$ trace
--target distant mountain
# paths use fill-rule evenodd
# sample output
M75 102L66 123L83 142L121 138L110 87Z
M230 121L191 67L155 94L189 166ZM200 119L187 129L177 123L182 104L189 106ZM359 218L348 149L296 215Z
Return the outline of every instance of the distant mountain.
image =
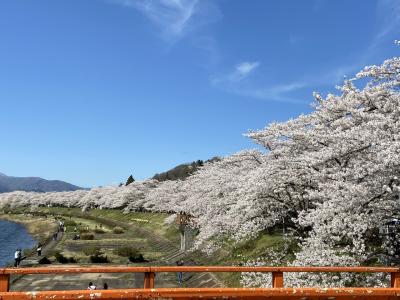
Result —
M61 181L57 180L47 180L42 178L36 177L16 177L8 176L0 172L0 193L16 191L41 192L48 192L53 191L57 192L66 191L73 191L78 190L83 188Z
M195 161L191 162L193 163L188 163L179 165L165 172L159 174L155 174L152 178L162 182L160 181L173 180L182 180L190 176L202 166L203 166L204 162L202 160L199 160ZM211 162L216 161L221 159L217 157L212 158L206 161L207 162Z

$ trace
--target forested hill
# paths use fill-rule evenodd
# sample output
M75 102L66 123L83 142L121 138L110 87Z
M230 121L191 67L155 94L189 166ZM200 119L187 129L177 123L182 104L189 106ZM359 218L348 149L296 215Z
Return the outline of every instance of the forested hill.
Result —
M153 178L161 182L163 181L170 180L181 180L186 178L192 174L200 168L205 163L201 160L197 160L190 163L181 164L165 172L157 174L154 175ZM220 159L218 157L214 157L210 159L205 162L212 162Z
M49 192L53 191L57 192L66 191L73 191L78 190L83 188L68 183L63 181L55 180L48 180L38 177L19 177L7 176L4 174L0 173L0 193L11 192L16 191L39 192Z

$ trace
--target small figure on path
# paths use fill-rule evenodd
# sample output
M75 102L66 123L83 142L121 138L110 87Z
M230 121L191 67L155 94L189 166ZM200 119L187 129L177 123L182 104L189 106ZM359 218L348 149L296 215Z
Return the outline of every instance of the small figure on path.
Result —
M181 272L178 272L178 283L181 287L183 283L183 272L179 271ZM177 266L183 266L184 264L183 260L178 260L176 263Z
M60 221L59 222L58 232L64 231L63 230L63 223L64 222Z
M18 267L21 261L22 253L21 249L17 249L15 252L14 256L15 260L14 267Z
M39 243L37 247L37 255L40 256L41 256L42 248L41 244Z
M87 289L90 290L96 290L97 286L96 288L96 285L91 282L90 281Z

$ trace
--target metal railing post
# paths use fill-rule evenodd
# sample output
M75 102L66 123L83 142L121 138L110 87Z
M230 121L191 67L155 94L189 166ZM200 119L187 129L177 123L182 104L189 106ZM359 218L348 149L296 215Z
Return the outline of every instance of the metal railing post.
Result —
M400 272L392 272L391 275L391 287L396 288L400 288Z
M145 272L144 275L144 289L153 289L155 285L155 273L153 272Z
M275 288L280 288L284 286L283 276L283 272L272 272L272 287Z
M0 292L7 292L9 291L10 275L8 274L0 274Z

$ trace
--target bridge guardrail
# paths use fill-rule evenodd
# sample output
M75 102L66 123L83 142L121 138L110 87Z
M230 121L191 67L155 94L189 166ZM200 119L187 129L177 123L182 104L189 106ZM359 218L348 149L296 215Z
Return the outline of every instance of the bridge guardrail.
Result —
M313 299L353 299L357 298L376 299L400 299L400 268L388 267L272 267L228 266L155 266L153 267L49 267L27 268L6 268L0 269L0 300L86 300L98 298L103 300L126 299L134 298L141 299L166 298L174 299L193 298L237 297L245 299L266 298L270 297L274 298ZM144 273L144 289L123 289L86 291L82 290L76 291L52 291L30 292L9 292L10 284L10 276L16 274L26 275L33 274L72 274L75 273ZM272 288L155 288L155 274L164 272L255 272L272 273ZM284 279L283 274L287 272L326 272L391 273L391 286L386 288L369 288L365 287L343 288L315 288L311 287L297 288L284 288Z

